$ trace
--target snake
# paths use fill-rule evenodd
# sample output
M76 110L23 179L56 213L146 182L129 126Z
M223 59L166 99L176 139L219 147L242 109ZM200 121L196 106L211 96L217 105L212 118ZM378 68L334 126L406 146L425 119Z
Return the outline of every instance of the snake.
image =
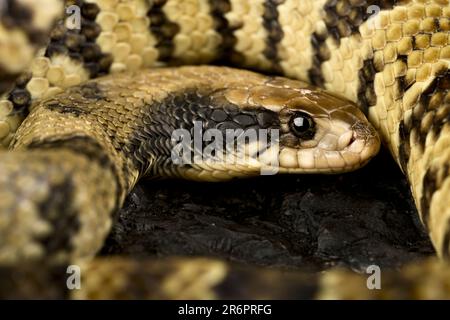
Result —
M0 10L0 101L0 142L7 149L1 153L0 253L1 295L6 297L131 298L293 298L450 298L450 268L446 260L450 254L450 140L448 123L450 111L450 6L448 0L156 0L108 0L46 1L7 0ZM428 232L440 260L431 259L405 266L400 272L385 272L382 290L368 290L365 277L348 270L332 269L321 275L253 268L207 258L175 258L142 261L122 257L104 258L95 257L114 222L114 214L140 178L172 177L204 181L220 181L261 174L261 170L274 170L273 162L280 173L338 173L357 169L369 161L379 150L381 140L408 179L421 221ZM241 137L255 129L280 132L276 145L260 144L261 136L248 143L238 157L235 145L226 149L236 161L229 163L216 154L187 163L174 161L172 152L176 142L171 135L178 128L191 133L199 121L203 130L214 129L217 139L224 140L227 129L240 130ZM83 289L71 291L53 279L65 279L64 263L77 260L83 271ZM195 156L198 146L190 142L182 146Z

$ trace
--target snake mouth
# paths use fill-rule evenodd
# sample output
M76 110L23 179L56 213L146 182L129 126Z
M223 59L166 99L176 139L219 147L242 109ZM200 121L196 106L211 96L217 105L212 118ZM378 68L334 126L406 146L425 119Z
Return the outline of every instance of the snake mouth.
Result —
M297 144L290 146L282 141L276 140L268 144L257 139L238 151L231 147L227 153L217 153L213 158L202 161L194 161L196 167L208 171L220 170L233 171L235 175L244 175L238 173L237 168L246 174L255 174L259 171L263 175L271 175L279 173L307 173L312 174L317 173L328 174L348 172L364 166L370 159L376 155L380 147L380 140L374 128L365 122L357 122L353 124L330 131L323 132L312 147Z
M363 166L378 153L380 146L380 140L374 128L366 123L361 123L357 122L343 133L339 135L325 134L315 147L298 149L292 148L284 148L280 150L279 155L280 173L339 173L351 171L359 168Z

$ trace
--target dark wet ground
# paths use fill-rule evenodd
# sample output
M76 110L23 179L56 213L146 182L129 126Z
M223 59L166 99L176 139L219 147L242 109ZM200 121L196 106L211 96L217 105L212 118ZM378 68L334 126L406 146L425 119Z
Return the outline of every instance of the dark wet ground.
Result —
M167 181L148 181L137 186L128 199L103 250L103 254L121 254L137 256L169 256L176 255L209 256L258 265L317 270L336 265L345 265L359 271L371 264L377 264L382 267L397 267L407 262L433 253L433 249L420 223L405 179L389 155L382 153L364 168L353 173L330 176L309 175L287 176L268 176L223 183L197 183L177 180Z

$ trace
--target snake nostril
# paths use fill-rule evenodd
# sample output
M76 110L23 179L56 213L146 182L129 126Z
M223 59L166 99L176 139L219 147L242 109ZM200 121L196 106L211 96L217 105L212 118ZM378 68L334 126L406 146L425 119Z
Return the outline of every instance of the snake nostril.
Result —
M346 148L355 140L355 136L354 132L349 130L340 136L338 140L338 146L339 150L342 150Z
M356 134L354 131L350 139L348 144L349 146L353 144L357 139L356 138Z

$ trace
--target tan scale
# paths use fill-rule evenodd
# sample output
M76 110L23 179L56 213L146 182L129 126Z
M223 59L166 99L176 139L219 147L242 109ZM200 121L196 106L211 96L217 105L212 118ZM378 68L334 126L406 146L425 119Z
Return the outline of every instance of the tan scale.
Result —
M4 26L0 21L0 68L4 71L14 74L19 73L26 69L29 64L32 60L35 54L37 49L35 44L31 43L25 31L18 27L11 29ZM15 0L20 5L29 8L32 14L31 19L26 26L28 28L32 27L35 31L47 33L53 26L56 19L61 16L63 7L61 1L57 0L44 0L40 1L26 0Z
M335 269L325 272L321 278L318 292L316 298L321 299L335 300L340 299L375 300L406 299L419 299L423 300L436 299L448 299L450 291L450 269L448 264L434 259L428 259L414 264L408 265L401 269L402 272L382 271L381 284L381 289L368 289L367 285L368 279L366 274L359 274L341 269Z
M416 143L417 139L430 128L431 112L424 114L417 102L438 74L449 69L450 59L450 6L448 0L410 0L401 2L391 10L383 10L373 24L366 21L359 29L360 33L342 39L338 49L330 39L325 41L331 53L331 59L322 64L322 74L325 79L325 87L356 102L356 95L359 86L357 72L361 69L363 60L373 58L374 65L381 70L375 77L376 106L369 106L369 119L377 129L396 160L399 161L398 147L406 142L399 135L399 124L414 115L422 116L419 128L412 128L410 135L411 154L406 169L416 203L420 211L424 193L422 189L425 173L431 169L435 171L436 185L430 201L428 228L435 247L441 256L450 249L444 246L450 227L450 213L448 202L450 191L450 178L445 171L450 161L449 149L450 145L448 123L444 125L438 137L431 132L426 135L424 151ZM88 0L97 3L102 10L96 19L102 29L101 36L96 39L103 51L113 53L114 61L111 71L116 72L146 66L153 66L158 57L154 39L148 28L151 23L145 15L148 10L148 1ZM312 54L309 37L314 32L324 32L322 1L303 1L287 0L278 6L281 27L285 35L278 46L281 66L287 75L305 79L311 66ZM270 67L263 54L266 36L262 23L263 1L231 0L232 9L225 15L231 27L239 27L234 34L238 41L234 49L245 57L244 65L264 70ZM58 58L56 62L39 57L32 67L33 77L28 86L34 97L50 97L67 87L78 84L85 79L79 66L64 62L65 57ZM22 119L10 113L12 106L9 101L0 100L0 137L4 146L8 144ZM243 172L243 166L216 169L211 175L194 171L185 173L188 178L221 180ZM175 12L175 7L186 5L187 13L195 4L206 15L207 2L200 0L192 2L169 0L172 5L164 5L165 12L175 16L182 16L184 12ZM16 216L24 224L23 229L35 232L48 232L46 225L36 220L36 226L30 225L33 221L33 213L26 213ZM443 118L448 114L450 97L439 96L439 92L431 98L431 105ZM324 161L305 154L297 163L311 165L311 170L320 171ZM82 125L73 118L56 128L47 127L50 134L68 133L72 124ZM20 257L31 257L41 254L41 249L33 245L24 245L23 250L18 252ZM449 269L436 269L430 273L430 282L439 283ZM176 90L177 84L169 77L161 77L157 81L168 90ZM137 173L132 173L127 177L122 177L121 184L133 185L137 179ZM88 213L84 219L87 230L96 222ZM25 130L39 134L39 126L30 125L30 119ZM18 258L13 251L4 251L2 256L13 260ZM179 37L179 44L181 48L195 39ZM230 95L232 99L245 100L245 95L238 91ZM104 233L108 227L108 223L104 221L95 226ZM402 94L399 79L403 77L408 90ZM76 242L82 244L90 232L86 231ZM417 275L431 269L420 264ZM113 124L106 129L107 135L113 134L115 129ZM290 153L285 156L289 164L295 164ZM295 15L302 17L302 22L291 18L290 11ZM209 26L209 18L205 18L201 27ZM196 22L186 22L185 30L189 30L189 24L197 26ZM398 58L400 54L408 57L406 63ZM132 102L142 98L142 93L137 93ZM133 130L125 125L123 132L129 133ZM29 234L21 238L24 244L28 241ZM353 157L340 159L342 165ZM217 77L211 74L208 83L212 80L217 81ZM98 247L102 241L90 239ZM418 289L422 292L430 293L430 288ZM191 62L197 59L194 55L188 56ZM192 77L202 77L199 73L193 72ZM203 52L191 51L204 57ZM0 36L11 37L3 31ZM298 63L304 52L308 54ZM342 275L337 279L351 279ZM88 256L93 253L77 252ZM120 105L126 102L117 98ZM114 154L113 149L108 149L110 154ZM5 61L15 57L5 57Z
M278 46L279 50L280 64L284 72L287 76L307 81L308 77L307 71L312 67L312 56L313 50L310 39L311 35L318 29L322 29L325 27L321 19L322 10L325 0L308 0L304 1L300 0L286 0L278 6L279 19L284 35Z
M305 173L347 171L353 170L367 163L378 151L380 142L374 130L355 105L344 99L337 97L298 81L268 77L248 71L226 68L204 66L158 69L112 75L94 80L85 86L76 86L37 104L19 128L11 145L12 152L4 152L0 165L6 174L0 178L4 185L21 170L27 171L23 177L31 180L25 183L15 178L13 188L1 188L6 196L23 195L28 201L0 203L0 262L9 263L45 258L53 262L91 258L100 248L111 227L113 209L123 204L125 197L141 177L152 176L153 168L161 177L181 177L187 179L207 181L224 181L232 178L259 175L262 169L273 169L272 163L280 173ZM149 108L157 108L164 99L195 88L198 95L208 88L217 95L237 102L241 96L237 92L247 92L248 100L235 106L250 111L265 108L278 114L279 128L286 134L291 134L290 129L284 127L295 112L301 111L316 119L316 135L306 142L294 137L269 148L258 147L260 157L249 156L239 164L222 160L213 162L195 162L188 166L174 164L160 169L157 164L158 155L170 157L157 148L148 150L146 166L139 168L136 161L141 156L129 150L146 148L142 135L146 130L146 116L156 117ZM42 201L51 199L55 186L62 192L69 187L69 203L64 206L66 214L74 213L79 221L79 228L69 237L72 250L46 251L41 233L63 232L51 229L52 212L38 212ZM305 150L315 151L311 163L304 164L300 154ZM93 149L99 158L103 153L108 160L95 161L83 153ZM27 162L25 169L16 164ZM42 195L42 187L49 191ZM293 145L292 139L299 140ZM17 211L22 214L10 214Z
M170 259L166 261L132 261L118 257L111 259L100 260L94 263L82 263L83 277L81 290L74 290L71 294L71 299L131 299L135 298L148 299L216 299L220 297L215 291L215 287L225 280L228 272L228 266L221 261L209 259ZM157 277L159 281L152 282L156 285L151 288L143 288L138 293L144 293L143 296L136 296L135 292L128 290L130 283L143 283ZM109 290L98 290L102 287L107 287Z
M424 5L413 1L408 6L396 8L389 12L381 12L381 26L375 33L378 38L373 37L373 41L377 39L386 39L384 41L372 42L380 47L374 54L374 61L385 66L383 72L377 74L375 84L375 92L379 98L375 107L370 110L369 118L374 123L380 123L380 131L385 141L389 141L389 146L396 159L398 159L398 147L401 142L398 135L398 125L404 114L408 117L408 110L416 108L418 97L427 88L438 72L449 68L449 57L443 56L442 52L444 48L449 48L448 37L436 36L431 47L431 36L427 34L423 35L417 34L422 31L430 32L429 27L430 18L449 19L444 10L430 10L428 14L437 16L428 16ZM438 144L429 145L424 152L414 145L414 130L411 135L411 155L408 166L408 173L414 197L419 208L419 203L422 196L422 183L425 172L430 165L430 158L428 154ZM430 211L431 221L438 220L439 227L430 226L431 236L438 251L440 250L449 216L446 210ZM397 54L396 50L408 55L407 83L414 83L410 89L405 92L403 98L396 95L397 78L404 75L405 64L395 59ZM387 23L393 20L399 20L405 10L410 20L400 28L395 22ZM415 35L416 50L410 45L411 37ZM437 159L441 156L435 151L432 158ZM397 42L397 39L407 39L403 42ZM443 132L440 137L445 138ZM363 36L367 35L362 31ZM389 42L390 38L394 42ZM447 162L450 158L446 157Z
M27 36L26 31L18 27L11 29L6 27L0 23L0 69L7 74L17 75L24 71L30 64L39 48L36 43L31 43ZM28 8L32 14L31 19L24 27L33 29L36 32L49 33L56 19L61 16L63 8L62 2L58 0L44 0L39 2L27 0L16 0L18 4ZM23 119L19 116L14 114L10 115L7 111L11 111L11 106L10 102L0 95L0 145L7 146L19 124ZM35 84L34 88L36 96L40 96L45 89L45 82L40 84Z
M163 7L163 11L169 20L176 23L180 27L180 31L176 34L173 40L174 47L173 58L186 64L205 63L209 62L218 55L217 49L221 41L221 37L214 29L213 19L210 14L211 9L208 0L188 0L184 1L172 0L168 0Z
M7 72L14 74L23 71L32 59L35 53L35 48L28 40L25 34L20 30L9 30L0 24L0 41L1 45L0 56L0 67Z
M429 1L425 3L413 0L400 5L389 11L381 11L379 17L373 21L365 22L360 28L361 36L355 35L348 38L341 38L341 44L338 49L333 40L329 38L325 41L332 54L330 60L322 64L322 70L325 80L325 87L331 91L341 94L353 101L358 101L356 96L359 85L359 81L356 74L361 68L364 60L372 57L375 65L383 70L375 75L375 92L377 96L376 106L369 107L369 119L380 131L382 137L393 154L398 161L398 147L401 142L398 135L398 127L403 115L407 115L409 110L415 107L417 99L435 77L436 72L448 69L449 63L448 53L450 48L448 38L448 22L449 16L448 1ZM422 180L427 167L428 157L415 147L412 142L412 147L408 173L417 204L422 196L421 190ZM417 49L413 49L411 45L411 37L416 36L420 31L433 32L431 20L439 19L447 35L418 35L416 45ZM406 75L406 83L415 83L403 95L399 94L398 79ZM440 225L440 232L432 236L437 247L444 237L443 230L444 226ZM408 54L408 65L398 59L398 54ZM436 212L437 215L447 216L447 213ZM302 73L308 71L308 63ZM285 63L282 59L281 64Z
M356 36L348 38L343 38L339 47L336 46L334 39L328 38L326 41L327 46L332 53L331 59L323 63L322 68L325 81L325 88L341 94L354 101L358 100L357 96L359 84L358 72L363 66L363 61L367 59L371 58L372 52L368 47L369 45L367 42L363 41Z
M149 28L151 22L146 15L150 7L148 1L142 0L124 0L120 1L102 1L98 3L101 10L95 21L101 26L102 31L96 40L96 42L104 53L112 53L114 61L111 67L111 72L119 72L127 70L137 70L143 67L147 67L154 66L158 58L158 52L155 47L156 41ZM89 2L97 2L91 0Z
M264 12L264 0L230 0L232 10L225 15L225 16L229 23L230 27L240 27L234 32L237 42L234 48L235 51L242 54L245 60L244 59L243 66L261 69L270 69L272 63L264 56L263 52L266 47L266 43L267 33L262 25L263 21L262 16Z

